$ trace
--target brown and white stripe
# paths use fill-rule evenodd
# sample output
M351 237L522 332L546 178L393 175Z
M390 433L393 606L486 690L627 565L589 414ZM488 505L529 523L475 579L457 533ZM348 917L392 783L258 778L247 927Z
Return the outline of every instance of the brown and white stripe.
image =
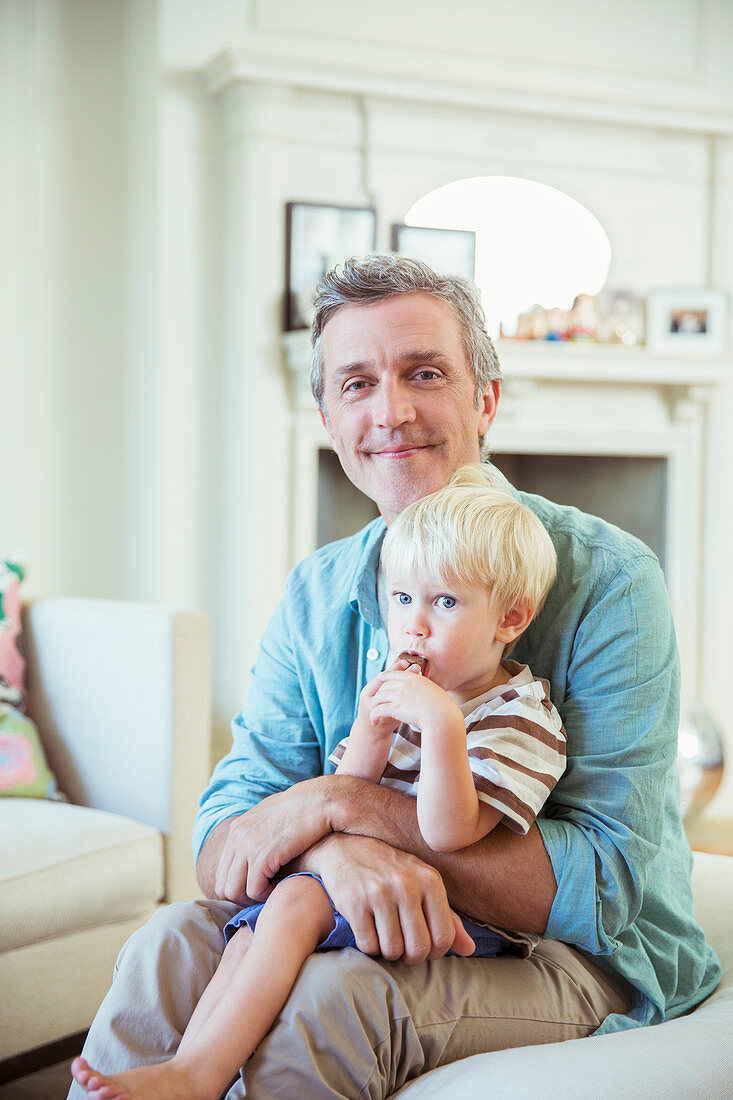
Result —
M550 699L547 681L534 679L528 667L506 661L506 666L513 674L511 681L462 706L467 730L467 749L478 797L504 813L504 823L517 832L526 833L565 769L566 735L560 716ZM380 781L385 784L417 798L420 764L420 732L401 724L394 733L388 763ZM343 755L347 738L337 746L330 759L336 765Z

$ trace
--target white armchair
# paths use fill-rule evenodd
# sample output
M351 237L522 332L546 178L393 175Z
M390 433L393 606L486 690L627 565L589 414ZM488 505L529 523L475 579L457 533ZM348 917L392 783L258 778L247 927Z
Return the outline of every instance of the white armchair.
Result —
M210 771L208 628L203 614L121 602L48 598L25 608L24 627L28 660L29 714L38 726L50 766L71 803L8 797L0 799L0 1016L0 1060L16 1056L87 1029L110 983L115 959L125 939L163 903L198 896L189 841L197 803Z

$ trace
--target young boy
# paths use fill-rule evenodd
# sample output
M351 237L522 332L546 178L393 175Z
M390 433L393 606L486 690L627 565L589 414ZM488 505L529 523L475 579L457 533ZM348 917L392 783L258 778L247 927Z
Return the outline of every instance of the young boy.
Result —
M563 771L566 739L559 714L549 700L546 682L534 680L528 668L504 658L542 605L556 575L556 557L550 538L533 512L493 486L481 466L459 469L448 487L410 506L394 521L385 538L382 557L389 601L388 631L391 648L398 658L363 689L352 731L330 757L340 772L386 783L415 796L421 834L434 851L452 851L474 843L500 823L525 833ZM170 1061L108 1077L98 1074L80 1057L71 1066L75 1078L95 1100L217 1100L277 1018L307 957L314 951L354 945L353 933L316 876L300 873L278 883L264 904L243 909L225 928L227 942L221 962L194 1013L176 1054ZM507 949L512 940L489 928L455 916L454 954L492 957Z

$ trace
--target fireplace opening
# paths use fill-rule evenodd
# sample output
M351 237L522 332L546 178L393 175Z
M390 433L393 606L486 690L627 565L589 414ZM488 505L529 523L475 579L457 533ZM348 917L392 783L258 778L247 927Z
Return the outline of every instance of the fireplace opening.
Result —
M627 456L520 454L492 454L492 461L517 489L542 496L559 504L574 506L585 512L598 516L641 539L657 556L664 570L666 562L667 458L652 456Z
M353 534L378 516L379 512L374 502L353 486L343 471L336 453L332 449L319 448L318 456L317 547Z
M607 520L636 536L649 546L659 559L664 570L666 561L667 459L661 457L629 456L518 454L494 454L491 459L517 489L543 496L560 504L571 505ZM351 535L375 518L379 513L374 503L351 484L342 469L335 452L321 447L319 454L317 521L318 546Z

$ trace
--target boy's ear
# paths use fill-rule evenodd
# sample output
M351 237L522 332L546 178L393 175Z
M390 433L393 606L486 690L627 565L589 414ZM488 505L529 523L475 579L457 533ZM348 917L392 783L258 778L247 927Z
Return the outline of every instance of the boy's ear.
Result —
M518 603L506 612L499 620L495 636L497 641L507 644L517 639L529 625L534 615L534 607L528 603Z

